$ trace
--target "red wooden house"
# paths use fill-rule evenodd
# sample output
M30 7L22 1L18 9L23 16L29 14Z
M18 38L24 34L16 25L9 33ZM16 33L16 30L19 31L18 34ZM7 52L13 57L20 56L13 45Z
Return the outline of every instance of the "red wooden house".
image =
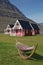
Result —
M13 35L16 36L27 36L32 35L31 29L32 31L32 29L29 23L29 22L21 20L17 20L15 23L14 27L12 28L13 30Z
M31 23L31 24L27 21L20 20L16 20L14 26L13 24L9 24L7 27L4 32L6 34L10 34L10 36L29 36L39 34L39 29L37 25L38 24L35 24Z

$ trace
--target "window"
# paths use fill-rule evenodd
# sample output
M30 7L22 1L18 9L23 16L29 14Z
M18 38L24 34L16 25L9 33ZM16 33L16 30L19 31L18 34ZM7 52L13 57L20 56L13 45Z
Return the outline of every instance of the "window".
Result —
M18 21L16 25L19 26L19 25Z

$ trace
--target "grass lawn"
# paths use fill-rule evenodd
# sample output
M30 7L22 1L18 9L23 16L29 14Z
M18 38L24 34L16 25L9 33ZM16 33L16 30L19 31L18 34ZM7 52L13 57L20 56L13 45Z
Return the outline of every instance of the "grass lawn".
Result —
M11 37L8 35L0 34L0 65L43 65L43 35L30 36L18 37ZM31 59L26 60L22 60L20 56L19 57L18 52L15 45L16 43L15 39L16 39L22 43L26 44L27 45L31 46L36 43L38 43L38 47L36 51L36 52Z

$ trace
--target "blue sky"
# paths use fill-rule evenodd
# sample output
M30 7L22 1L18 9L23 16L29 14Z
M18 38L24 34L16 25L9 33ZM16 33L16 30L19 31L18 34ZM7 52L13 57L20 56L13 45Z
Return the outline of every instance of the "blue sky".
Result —
M33 20L38 23L43 23L43 0L10 0L11 3L17 7L18 7L19 10L27 17Z

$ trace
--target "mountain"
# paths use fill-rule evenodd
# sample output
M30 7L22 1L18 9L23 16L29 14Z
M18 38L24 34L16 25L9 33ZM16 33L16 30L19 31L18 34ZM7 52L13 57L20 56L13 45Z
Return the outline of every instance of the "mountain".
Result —
M8 24L14 24L17 19L27 21L30 23L35 23L35 24L37 23L32 20L26 17L15 5L11 4L9 0L0 0L0 33L3 33L5 28L6 28ZM38 25L40 29L40 32L43 33L43 26L39 24Z
M9 1L10 0L0 0L0 16L6 17L17 18L15 17L20 18L25 18L25 17L19 10L19 9L12 5Z
M3 33L4 31L4 30L8 24L14 24L16 19L23 20L27 21L31 23L36 23L30 19L27 18L17 7L9 2L9 0L0 0L0 33Z
M16 18L24 20L30 20L28 21L32 22L32 20L28 19L17 7L9 2L9 0L0 0L0 16L5 17Z
M39 23L39 24L43 26L43 23Z
M40 34L43 34L43 23L38 23L39 28L40 30Z

